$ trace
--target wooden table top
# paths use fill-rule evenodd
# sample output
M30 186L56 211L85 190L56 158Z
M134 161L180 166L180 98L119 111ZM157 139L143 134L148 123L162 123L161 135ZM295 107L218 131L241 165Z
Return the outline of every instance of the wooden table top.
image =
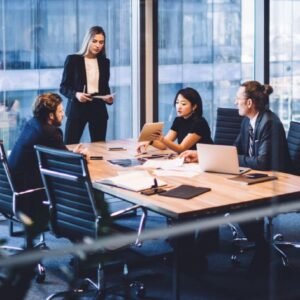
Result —
M94 188L123 199L132 203L139 204L149 209L167 216L176 219L200 215L210 212L217 211L227 211L232 209L264 202L274 199L281 200L293 198L300 198L300 176L291 175L286 173L276 172L264 172L272 175L276 175L279 179L250 185L245 185L227 179L235 175L220 174L203 172L191 178L174 176L170 177L161 177L169 186L175 187L181 184L187 184L211 188L211 191L188 200L167 197L158 195L146 196L140 193L106 185L95 182L97 180L118 175L118 171L124 170L124 167L112 164L106 160L117 159L135 158L137 142L133 140L114 140L105 142L89 143L83 144L89 149L90 155L101 155L105 159L89 161L88 166L93 184ZM148 153L154 154L169 151L162 151L149 147ZM122 147L126 150L116 151L109 151L109 147ZM129 167L134 169L137 167Z

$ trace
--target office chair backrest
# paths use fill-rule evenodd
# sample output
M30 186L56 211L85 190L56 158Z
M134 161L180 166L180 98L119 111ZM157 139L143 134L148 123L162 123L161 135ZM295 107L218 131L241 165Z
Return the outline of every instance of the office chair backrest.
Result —
M87 166L86 161L82 155L71 152L72 151L58 150L41 146L35 146L38 158L39 166L41 174L48 198L50 202L50 225L54 234L59 237L65 237L75 241L80 240L86 236L94 238L98 237L98 229L100 218L97 210L93 191Z
M14 185L13 185L8 165L5 151L4 146L2 141L0 141L0 213L1 213L10 218L13 216L13 203Z
M229 108L218 108L217 111L217 116L215 133L214 142L215 144L224 145L233 145L235 140L238 135L240 131L240 128L243 117L239 115L238 110L239 109Z
M292 121L291 120L287 138L288 146L290 157L291 158L292 168L291 173L298 175L300 175L300 123L298 122Z

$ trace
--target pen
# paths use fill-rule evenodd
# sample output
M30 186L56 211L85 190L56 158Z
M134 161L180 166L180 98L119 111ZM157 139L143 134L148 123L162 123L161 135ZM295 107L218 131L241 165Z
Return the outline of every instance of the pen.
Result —
M87 92L86 91L86 85L84 85L83 89L83 93Z

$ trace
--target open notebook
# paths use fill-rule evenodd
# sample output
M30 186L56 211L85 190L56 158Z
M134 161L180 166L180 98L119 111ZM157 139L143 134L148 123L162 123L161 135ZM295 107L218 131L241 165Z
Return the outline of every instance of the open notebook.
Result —
M154 184L154 180L155 178L148 173L148 171L140 170L136 171L132 171L124 172L120 173L120 175L103 179L104 180L96 180L96 183L97 182L122 188L138 192L147 189L151 188ZM166 185L166 182L163 181L159 179L156 179L157 183L158 187Z

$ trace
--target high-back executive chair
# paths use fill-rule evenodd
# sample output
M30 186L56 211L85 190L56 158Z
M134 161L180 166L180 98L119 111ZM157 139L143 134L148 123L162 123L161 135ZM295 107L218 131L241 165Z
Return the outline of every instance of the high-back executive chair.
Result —
M214 143L220 145L233 145L240 131L241 123L244 118L238 114L238 109L234 108L223 108L219 107L217 110L216 129L215 127ZM233 236L233 242L234 254L231 255L232 262L237 263L238 259L237 254L242 252L248 247L248 243L246 246L245 241L247 244L247 239L242 236L238 228L235 224L228 223L230 229ZM229 214L225 214L225 216L229 216Z
M24 237L24 247L17 247L8 245L4 245L0 247L1 249L16 252L23 251L28 248L43 249L47 249L45 242L44 233L39 234L40 236L40 240L38 243L31 245L32 240L33 236L30 237L28 236L30 231L19 231L17 232L13 230L13 226L16 222L20 225L23 225L22 212L24 216L24 211L22 211L22 204L29 199L29 201L33 201L36 194L44 191L44 188L40 188L17 192L14 186L13 180L12 180L8 165L5 151L4 146L2 141L0 141L0 212L9 222L9 232L11 236L20 236ZM37 282L40 283L44 281L46 275L45 268L40 262L37 267L38 271L36 279Z
M93 189L86 160L83 155L63 150L54 149L37 145L35 147L37 154L41 174L48 198L50 202L50 228L56 237L63 237L68 239L74 243L88 239L97 240L103 236L111 236L113 225L113 218L118 216L131 210L135 210L140 207L136 205L110 215L102 192L98 192ZM111 255L115 258L118 258L121 248L129 247L129 241L113 250L103 250L96 252L97 270L97 278L95 282L88 278L83 279L87 285L91 285L96 291L99 298L106 293L104 275L105 255ZM46 299L50 300L56 297L69 296L73 297L85 291L79 289L76 289L52 294ZM141 295L145 292L143 284L135 282L136 294ZM143 215L140 223L144 222ZM87 263L89 259L89 254L87 254ZM138 239L136 244L139 244ZM140 224L141 229L143 225Z
M215 129L214 142L215 144L224 145L233 145L240 131L240 128L243 117L239 115L238 110L239 109L231 108L218 108L217 111L216 127Z
M288 147L292 165L291 173L296 175L300 175L300 122L291 121L287 137ZM287 267L289 264L288 256L283 250L284 247L289 247L300 248L300 242L294 241L284 241L283 234L278 233L273 236L273 246L277 252L280 256L282 260L283 265ZM272 226L272 217L270 219L271 224Z

